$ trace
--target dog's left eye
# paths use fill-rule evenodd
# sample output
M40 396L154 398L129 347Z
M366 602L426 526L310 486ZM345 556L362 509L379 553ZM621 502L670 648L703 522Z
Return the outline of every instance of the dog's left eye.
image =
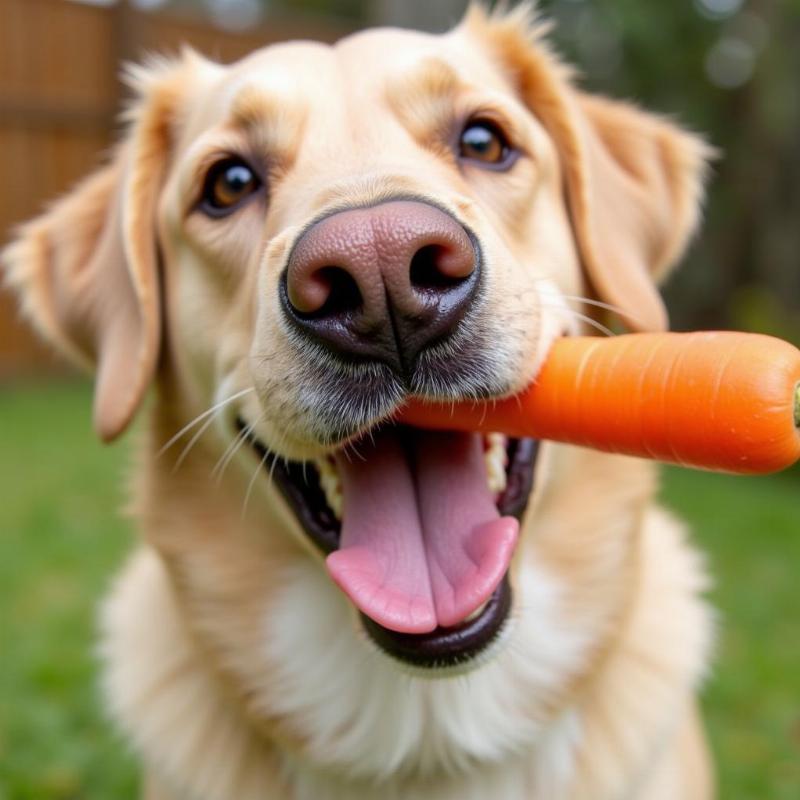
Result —
M511 166L515 152L500 129L492 122L484 120L472 120L463 128L459 141L459 155L462 159L480 163L497 168L505 168Z
M244 161L238 158L229 158L212 166L206 177L203 189L201 208L212 216L219 216L233 210L247 197L257 191L261 184L254 172Z

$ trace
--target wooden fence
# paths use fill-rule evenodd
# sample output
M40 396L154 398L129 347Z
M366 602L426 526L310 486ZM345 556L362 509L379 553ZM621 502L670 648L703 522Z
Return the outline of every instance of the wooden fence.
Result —
M134 60L149 52L175 52L184 41L217 60L230 61L266 43L289 38L335 39L347 30L332 20L278 18L259 30L241 34L225 33L199 22L163 14L139 12L122 2L106 8L62 0L0 0L0 242L6 242L13 225L34 215L46 201L58 195L91 169L113 139L115 122L123 91L118 80L120 61ZM22 374L57 370L58 361L20 324L13 299L0 291L0 380Z

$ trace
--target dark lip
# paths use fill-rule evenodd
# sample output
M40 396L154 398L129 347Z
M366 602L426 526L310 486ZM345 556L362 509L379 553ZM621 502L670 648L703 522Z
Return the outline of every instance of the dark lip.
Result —
M512 605L512 591L507 573L481 613L475 618L452 628L437 628L428 634L402 634L385 628L364 615L360 615L364 629L375 644L393 658L414 667L435 668L454 667L470 661L487 648L503 630ZM279 459L260 442L241 418L237 418L236 426L257 454L297 518L307 536L326 556L339 548L340 524L329 508L314 468L300 463ZM539 442L532 439L510 439L508 448L507 487L498 499L498 510L502 516L513 516L520 520L525 512L533 487Z
M370 637L382 650L392 657L410 666L426 668L453 668L470 661L486 649L500 634L504 628L512 606L512 592L507 572L501 582L490 597L484 610L475 618L452 628L437 628L428 634L405 634L392 631L380 625L365 615L360 615L363 626Z

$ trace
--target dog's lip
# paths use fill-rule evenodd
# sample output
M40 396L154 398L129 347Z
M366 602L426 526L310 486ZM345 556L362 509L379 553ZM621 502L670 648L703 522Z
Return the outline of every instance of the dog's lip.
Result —
M360 615L363 627L374 643L390 656L410 666L429 669L435 667L443 668L456 667L477 657L500 636L505 627L512 605L512 590L507 572L480 613L456 626L449 628L437 628L430 633L420 634L399 633L383 627L364 614Z
M361 613L363 628L374 643L390 656L413 667L426 668L454 667L468 662L487 649L503 630L512 604L511 587L507 572L479 613L453 627L438 627L426 634L401 633L388 629ZM307 465L278 458L256 437L242 418L238 416L236 424L241 433L254 449L287 501L308 538L326 555L338 550L340 524L329 508L319 483L310 479ZM538 442L531 439L511 439L508 448L507 486L497 503L500 513L520 519L526 508L532 489Z

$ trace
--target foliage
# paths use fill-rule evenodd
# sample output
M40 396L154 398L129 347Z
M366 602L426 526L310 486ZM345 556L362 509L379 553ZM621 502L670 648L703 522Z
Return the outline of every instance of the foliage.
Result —
M777 0L697 0L693 3L643 3L636 0L591 3L580 0L544 0L539 7L559 23L554 34L563 52L582 68L586 87L630 99L647 108L657 110L702 133L721 153L712 170L706 224L687 262L671 281L667 293L675 328L748 327L754 316L746 301L767 295L782 317L792 317L791 327L797 331L800 318L800 99L797 83L800 65L800 3Z

